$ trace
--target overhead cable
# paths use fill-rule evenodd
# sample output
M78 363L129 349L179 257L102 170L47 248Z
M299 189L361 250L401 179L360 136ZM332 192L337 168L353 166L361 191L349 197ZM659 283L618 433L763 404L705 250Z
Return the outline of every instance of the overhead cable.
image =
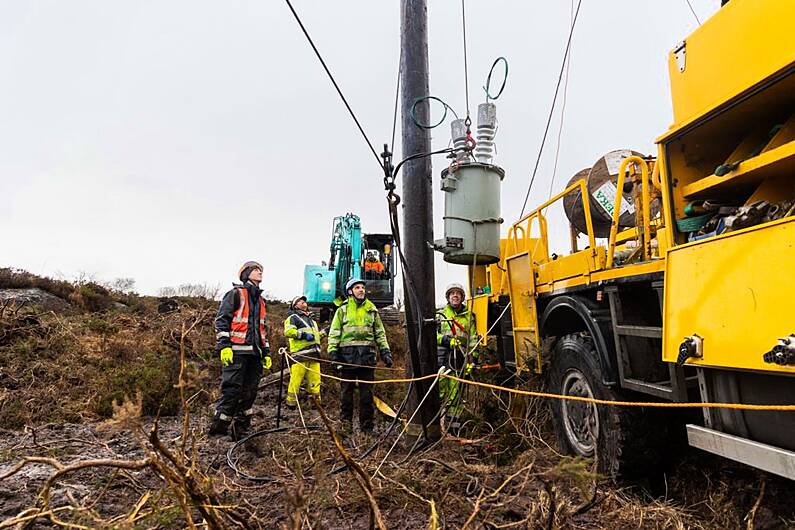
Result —
M549 131L560 87L562 82L573 35L582 1L583 0L579 0L577 6L570 28L566 46L564 52L559 74L544 132L536 161L533 170L524 201L519 218L523 217L526 207L538 169L543 150Z
M296 11L289 0L285 0L294 17L323 67L348 111L354 121L381 169L383 170L382 162L373 145L344 95L327 65L305 27Z

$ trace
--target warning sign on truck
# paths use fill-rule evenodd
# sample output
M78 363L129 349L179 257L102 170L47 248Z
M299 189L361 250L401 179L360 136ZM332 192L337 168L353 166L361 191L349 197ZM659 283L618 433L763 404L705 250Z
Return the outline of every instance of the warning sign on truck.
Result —
M612 218L614 212L617 189L614 183L608 180L608 181L594 191L592 196L599 206ZM622 215L628 212L630 213L634 213L634 206L630 203L622 196L620 208L620 214Z

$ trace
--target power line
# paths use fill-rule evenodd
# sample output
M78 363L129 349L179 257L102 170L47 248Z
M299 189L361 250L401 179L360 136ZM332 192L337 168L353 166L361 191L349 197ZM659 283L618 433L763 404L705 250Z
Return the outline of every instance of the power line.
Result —
M525 210L537 172L545 143L548 135L560 87L562 81L573 34L576 24L582 1L583 0L579 0L570 29L557 82L555 91L538 154L524 201L520 216L520 219L524 214Z
M394 106L392 130L390 151L394 154L395 139L397 126L397 120L399 103L400 87L400 79L402 74L403 56L401 46L401 52L400 50L396 85L395 102Z
M569 80L569 76L571 61L571 49L569 49L567 55L566 64L565 79L564 83L560 119L560 123L556 143L555 155L547 200L551 198L556 178L562 134L564 122L567 99L567 95ZM570 19L573 24L574 8L574 0L571 0L570 9Z
M294 17L304 34L335 88L347 109L350 115L354 121L381 169L383 170L383 165L380 158L351 107L342 92L334 77L325 62L305 27L296 11L289 0L285 0Z
M701 25L701 23L690 1L691 0L686 0L687 5L689 6L690 10L692 13L698 24Z

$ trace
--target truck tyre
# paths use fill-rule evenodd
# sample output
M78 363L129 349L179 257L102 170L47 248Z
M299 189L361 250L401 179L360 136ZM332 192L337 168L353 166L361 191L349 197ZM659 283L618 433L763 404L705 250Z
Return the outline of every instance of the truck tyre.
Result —
M651 433L640 409L601 405L568 400L552 399L551 404L554 428L560 448L564 453L596 459L598 472L616 478L636 478L647 473L646 463L652 464L656 449L645 443ZM557 341L550 367L550 388L555 394L578 396L607 400L622 400L619 392L604 385L597 353L590 336L584 332L565 336Z

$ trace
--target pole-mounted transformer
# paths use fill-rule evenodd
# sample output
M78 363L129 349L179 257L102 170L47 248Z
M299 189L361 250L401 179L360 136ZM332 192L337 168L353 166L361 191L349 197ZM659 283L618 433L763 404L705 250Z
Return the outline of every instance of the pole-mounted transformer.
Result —
M495 148L494 140L497 123L495 103L483 103L478 106L477 139L473 142L465 119L456 119L451 124L453 145L456 150L452 163L442 171L441 189L445 192L444 211L444 239L434 241L435 248L443 253L445 262L467 265L484 265L498 262L500 258L500 224L504 221L500 216L500 186L505 174L502 168L492 164Z

